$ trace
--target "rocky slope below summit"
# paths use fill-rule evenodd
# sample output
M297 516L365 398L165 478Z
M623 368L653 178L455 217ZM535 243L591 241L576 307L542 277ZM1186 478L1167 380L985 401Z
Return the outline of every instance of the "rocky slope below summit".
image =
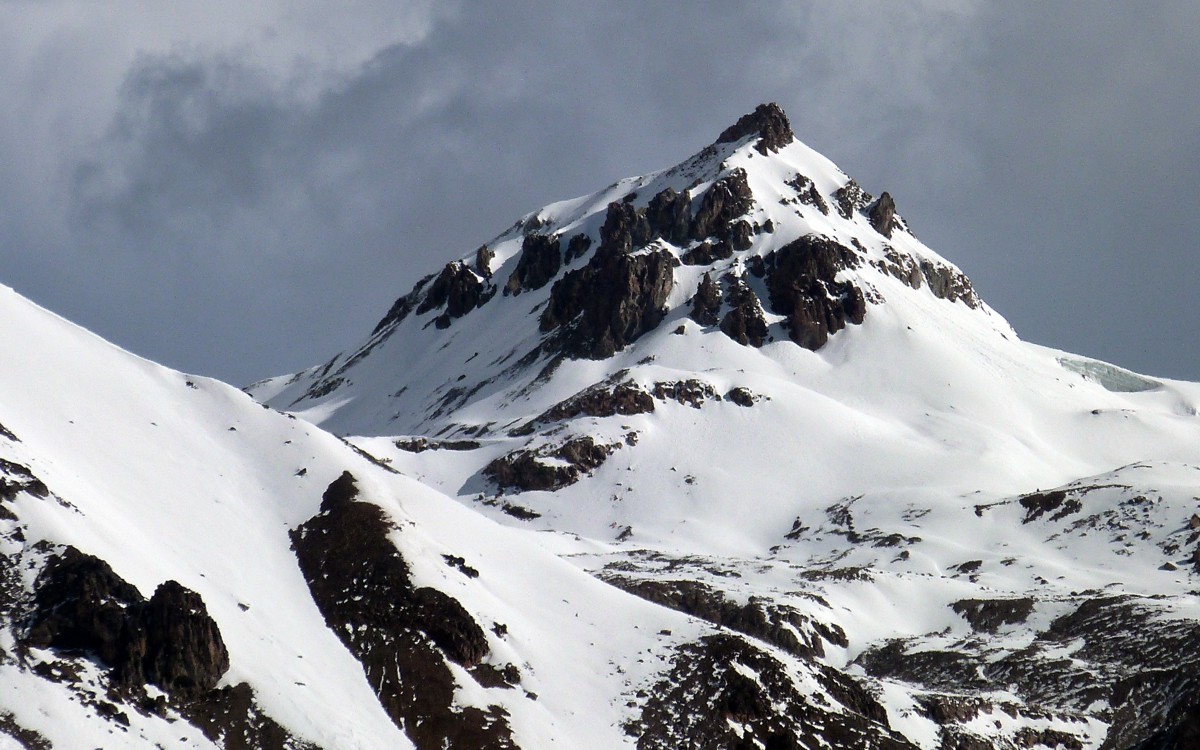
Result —
M1187 748L1200 699L1191 676L1197 612L1192 597L1200 550L1200 385L1144 377L1095 360L1024 343L980 298L965 275L915 237L887 192L876 198L795 137L781 110L764 104L682 164L533 212L477 251L451 262L399 299L366 340L321 366L251 386L254 396L348 436L353 444L501 524L536 531L576 566L619 589L716 630L674 648L672 659L634 694L628 730L637 747Z

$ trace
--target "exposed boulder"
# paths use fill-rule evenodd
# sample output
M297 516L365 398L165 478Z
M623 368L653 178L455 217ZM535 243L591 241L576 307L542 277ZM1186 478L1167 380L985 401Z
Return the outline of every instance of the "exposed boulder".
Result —
M474 266L475 272L486 279L490 279L492 276L491 263L495 256L494 252L490 247L485 244L478 248L475 255Z
M890 238L895 224L895 202L886 190L870 208L868 212L868 217L873 228L884 236Z
M718 316L721 306L722 297L719 287L706 272L701 278L695 294L691 299L692 307L689 317L701 325L706 326L717 325L719 321Z
M561 267L562 257L558 236L533 233L524 236L522 251L516 268L506 283L504 293L516 295L525 290L533 290L543 287L557 275Z
M786 184L793 188L797 194L797 200L802 203L817 208L823 215L828 215L830 210L828 204L817 189L814 182L805 175L797 173L792 179L788 180Z
M413 586L407 563L389 537L395 529L378 506L359 500L355 478L346 471L325 490L319 513L291 532L292 545L312 595L328 626L358 659L384 710L421 750L432 748L457 750L513 747L507 720L496 711L454 705L455 679L446 663L447 659L470 669L490 652L485 633L458 601L435 589Z
M724 399L733 403L739 406L748 408L753 406L760 397L745 387L733 387L725 394Z
M461 261L456 261L446 265L430 286L425 298L416 309L417 315L438 308L445 307L444 313L436 318L437 328L447 328L452 320L460 317L486 302L494 291L482 282L477 274Z
M760 138L754 147L764 156L770 152L776 152L793 141L794 137L787 116L777 104L772 102L758 105L754 111L739 118L737 122L721 133L716 142L717 144L735 142L747 136L756 135Z
M576 259L584 256L591 247L592 241L588 235L580 233L571 237L568 243L564 260L567 264Z
M757 296L743 279L734 278L725 295L725 299L729 309L720 322L721 331L743 346L762 347L768 340L768 327L762 312L761 304Z
M632 381L618 382L626 371L620 371L612 380L594 385L556 404L533 420L533 423L540 423L544 424L562 421L580 416L601 417L608 417L616 415L632 415L653 412L655 408L654 400L650 394L640 388Z
M765 257L766 279L772 312L787 316L785 325L793 342L811 350L817 350L826 343L830 335L850 324L861 324L867 311L863 292L849 281L837 281L836 276L841 270L857 267L859 260L853 251L828 238L817 235L807 235Z
M601 465L621 445L596 443L589 435L570 439L560 445L518 450L495 459L483 469L483 475L494 482L501 491L516 489L520 491L555 491L575 483Z
M661 381L654 384L652 391L654 397L660 400L673 400L683 405L698 409L707 401L720 401L721 397L709 383L693 378L679 381Z
M834 193L835 202L839 212L843 218L849 219L872 202L873 197L859 186L856 182L852 179Z

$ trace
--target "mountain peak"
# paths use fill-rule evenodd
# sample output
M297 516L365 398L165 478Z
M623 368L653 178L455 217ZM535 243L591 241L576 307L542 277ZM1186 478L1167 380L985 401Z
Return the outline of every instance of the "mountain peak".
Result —
M778 104L771 102L758 105L753 112L744 115L738 119L736 123L723 131L717 139L717 144L735 142L750 135L756 135L761 138L755 148L764 155L770 152L776 152L795 140L787 115Z

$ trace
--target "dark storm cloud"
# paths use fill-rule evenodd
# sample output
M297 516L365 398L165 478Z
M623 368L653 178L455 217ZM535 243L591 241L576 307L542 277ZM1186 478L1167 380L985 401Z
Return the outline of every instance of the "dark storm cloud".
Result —
M468 6L393 44L375 39L365 60L303 85L245 54L184 48L142 55L128 68L95 140L58 156L57 167L0 178L0 195L22 210L0 218L3 281L126 346L174 366L242 381L311 364L356 340L417 279L495 235L528 210L599 188L617 178L671 165L712 140L720 130L760 101L780 101L799 135L873 190L890 189L921 237L975 277L988 300L1028 338L1163 374L1200 377L1198 354L1178 345L1197 312L1185 278L1197 276L1185 209L1196 182L1195 93L1188 75L1200 53L1166 7L1129 14L1075 7L931 2L894 7L864 4L487 3ZM2 120L6 153L18 154L19 124Z

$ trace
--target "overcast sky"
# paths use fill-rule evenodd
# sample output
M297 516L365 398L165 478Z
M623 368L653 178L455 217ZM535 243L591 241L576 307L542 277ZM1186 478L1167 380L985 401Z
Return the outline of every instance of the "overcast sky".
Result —
M760 101L779 101L799 138L826 154L871 192L890 191L918 236L969 274L986 300L1030 340L1111 361L1150 374L1199 380L1200 210L1200 3L971 2L963 0L912 2L474 2L371 0L166 3L156 0L0 0L0 282L131 350L174 367L241 383L317 363L360 340L412 282L491 238L529 210L685 159Z

